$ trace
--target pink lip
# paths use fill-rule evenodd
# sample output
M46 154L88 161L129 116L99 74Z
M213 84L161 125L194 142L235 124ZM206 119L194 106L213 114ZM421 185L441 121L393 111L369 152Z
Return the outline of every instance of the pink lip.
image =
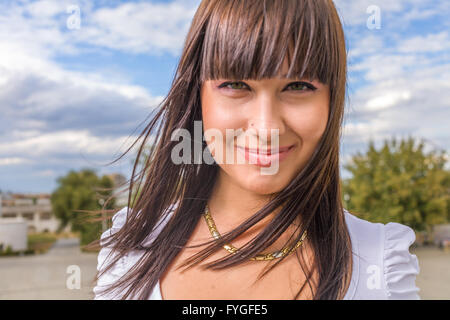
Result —
M294 149L295 145L289 146L284 146L277 149L266 149L268 150L260 149L252 149L244 147L237 146L237 149L244 154L246 160L248 161L252 160L251 164L254 164L258 166L265 167L270 167L273 162L277 161L281 162L290 154L292 149Z
M262 149L256 148L258 149L252 149L245 147L246 148L238 147L239 148L245 149L246 152L263 154L267 154L267 155L285 152L289 150L289 149L293 147L293 145L289 146L281 147L277 149L268 149L260 148Z

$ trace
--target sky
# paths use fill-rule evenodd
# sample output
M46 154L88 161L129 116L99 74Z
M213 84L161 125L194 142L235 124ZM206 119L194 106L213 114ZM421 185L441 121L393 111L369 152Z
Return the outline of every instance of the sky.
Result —
M191 20L199 4L200 0L97 1L75 0L1 0L0 8L0 190L29 193L52 192L57 186L57 179L72 170L91 168L102 174L119 172L130 178L134 153L130 153L115 164L108 165L130 146L144 127L146 118L168 92ZM348 90L341 147L342 177L349 176L343 167L357 152L365 153L370 139L379 147L385 139L412 137L425 140L429 148L450 151L450 2L446 0L334 0L345 29L348 54Z

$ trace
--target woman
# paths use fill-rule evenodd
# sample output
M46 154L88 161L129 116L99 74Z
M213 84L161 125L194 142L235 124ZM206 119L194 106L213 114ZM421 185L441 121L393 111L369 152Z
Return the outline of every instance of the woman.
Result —
M416 256L407 251L416 238L411 228L397 223L379 224L361 220L344 209L341 202L339 163L339 146L346 91L346 51L343 30L332 0L203 0L193 19L170 92L141 136L145 137L141 145L133 172L133 178L143 148L149 135L154 133L155 143L141 171L138 188L131 208L132 178L128 206L115 214L112 228L103 233L98 261L98 280L94 291L98 299L419 299L414 281L419 270ZM203 134L198 135L199 123Z

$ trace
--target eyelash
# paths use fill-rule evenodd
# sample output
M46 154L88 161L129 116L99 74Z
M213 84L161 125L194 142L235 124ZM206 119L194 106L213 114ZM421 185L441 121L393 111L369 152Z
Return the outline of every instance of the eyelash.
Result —
M294 82L287 85L287 87L292 86L290 85L295 85L299 84L304 86L309 90L290 90L293 91L300 91L298 92L307 91L313 91L317 90L317 88L311 84L306 82L300 81L296 82ZM242 84L248 87L244 82L238 81L236 82L225 82L218 86L220 87L217 88L224 88L232 90L241 90L239 89L226 88L226 86L233 84Z

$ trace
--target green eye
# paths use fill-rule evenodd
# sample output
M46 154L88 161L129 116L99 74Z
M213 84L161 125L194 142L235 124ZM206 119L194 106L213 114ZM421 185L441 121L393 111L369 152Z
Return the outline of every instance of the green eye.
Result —
M290 84L289 84L287 88L294 88L291 90L287 90L290 91L315 91L317 88L311 84L304 82L295 82ZM246 89L247 87L246 83L240 82L225 82L218 87L220 88L224 88L233 90L237 90Z
M225 82L218 87L221 88L225 88L232 89L236 90L245 89L246 85L242 82Z
M290 87L293 88L296 90L303 90L307 89L306 85L297 83L298 84L294 84Z
M310 84L308 84L304 82L297 82L289 85L288 87L294 88L293 91L309 91L307 90L315 91L317 88Z

